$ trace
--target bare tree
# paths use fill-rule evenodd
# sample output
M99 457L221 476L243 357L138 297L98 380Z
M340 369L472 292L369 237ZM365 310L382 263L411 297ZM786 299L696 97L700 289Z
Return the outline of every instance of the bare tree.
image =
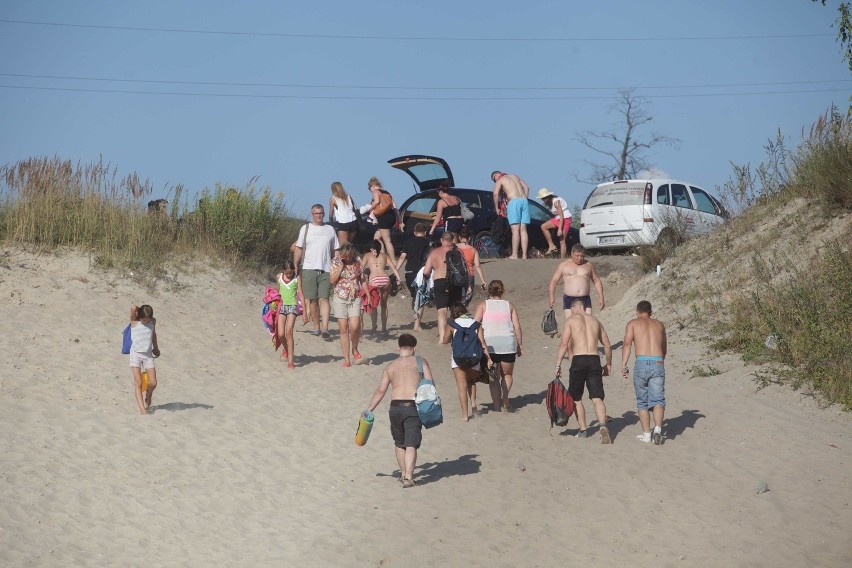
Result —
M617 179L635 178L639 172L652 168L647 156L650 149L659 144L679 148L681 140L652 132L649 138L640 138L636 131L655 117L646 110L647 101L635 95L632 88L619 91L619 99L611 106L610 112L615 111L622 115L624 121L607 131L587 131L577 135L576 140L599 155L605 157L603 162L583 160L592 170L591 178L586 179L576 178L585 183L600 183Z

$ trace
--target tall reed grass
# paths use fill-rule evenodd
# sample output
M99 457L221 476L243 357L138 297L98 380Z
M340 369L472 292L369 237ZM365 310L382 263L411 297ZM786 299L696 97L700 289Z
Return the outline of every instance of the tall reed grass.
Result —
M91 253L99 265L107 267L120 266L157 269L173 260L209 255L235 265L255 266L278 264L290 254L289 246L295 239L300 221L290 219L281 194L274 196L268 187L257 191L250 182L245 188L217 185L214 191L205 190L193 209L185 202L183 186L174 187L169 211L149 213L145 202L152 192L151 182L134 174L119 178L117 169L101 161L83 164L43 156L0 167L0 240L7 244L31 245L47 251L62 247L75 247Z

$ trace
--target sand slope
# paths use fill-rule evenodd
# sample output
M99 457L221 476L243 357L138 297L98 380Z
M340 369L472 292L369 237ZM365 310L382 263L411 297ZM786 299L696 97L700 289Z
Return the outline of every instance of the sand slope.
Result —
M395 356L395 334L409 323L406 300L393 299L390 336L367 335L362 351L371 364L342 369L339 342L317 339L297 327L297 370L288 371L272 350L259 318L262 284L235 284L229 275L214 271L179 277L151 294L126 274L99 272L78 254L49 257L9 249L0 253L0 426L3 454L0 479L0 566L559 566L566 565L755 566L844 566L852 564L850 417L834 408L820 409L812 396L776 387L756 392L750 369L731 356L713 357L685 333L671 328L666 439L662 448L640 444L631 384L617 376L605 382L614 445L573 438L577 425L551 430L541 401L554 364L556 342L538 331L554 261L488 262L484 268L487 278L502 278L523 319L526 353L516 367L513 415L490 413L462 424L446 348L434 344L434 328L421 332L418 352L431 361L445 405L445 424L426 432L416 474L421 486L407 491L399 487L384 401L367 446L353 444L357 418L376 386L382 366ZM133 301L153 304L163 356L157 362L160 382L151 416L138 416L126 356L120 355L120 334ZM654 290L654 275L631 287L638 278L629 257L597 258L610 303L601 317L615 343L641 294ZM714 365L722 374L694 379L688 369L698 363ZM654 303L658 317L666 321L666 306ZM768 482L769 493L755 493L760 480ZM490 395L482 388L478 402L487 404Z

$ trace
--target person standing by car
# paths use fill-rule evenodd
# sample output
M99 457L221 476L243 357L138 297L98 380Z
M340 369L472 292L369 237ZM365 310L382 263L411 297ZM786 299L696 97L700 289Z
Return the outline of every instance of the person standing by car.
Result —
M356 208L354 202L345 190L341 182L336 181L331 184L331 190L332 196L329 201L330 220L337 231L338 239L341 244L351 242L358 228Z
M537 196L550 210L553 218L545 222L541 226L541 230L548 244L548 249L545 254L550 254L556 251L556 246L554 245L550 231L556 228L556 233L559 243L560 258L565 259L567 252L567 240L572 222L572 214L568 207L567 201L562 198L555 195L546 188L541 188L538 192Z
M529 187L520 177L514 174L507 174L500 171L493 171L490 178L494 181L493 196L495 210L499 210L501 192L505 194L509 201L506 210L506 216L512 232L512 247L510 259L527 259L528 239L527 227L530 223L530 217L528 200L529 192Z
M435 217L429 231L430 236L433 234L439 223L443 218L444 224L444 230L449 232L458 233L464 225L464 221L461 211L461 200L450 192L449 186L446 182L442 182L437 186L438 197L436 213Z
M301 228L294 248L294 263L298 267L305 299L308 300L309 314L314 326L313 335L328 338L330 307L329 299L331 290L329 275L331 271L331 261L340 247L336 232L331 226L324 224L324 209L322 204L314 204L311 209L312 221Z
M396 257L394 248L391 239L390 230L395 226L398 221L398 211L395 203L390 193L384 190L382 185L378 178L372 176L368 183L368 187L372 195L372 199L369 211L377 218L377 232L384 245L392 263L396 263Z

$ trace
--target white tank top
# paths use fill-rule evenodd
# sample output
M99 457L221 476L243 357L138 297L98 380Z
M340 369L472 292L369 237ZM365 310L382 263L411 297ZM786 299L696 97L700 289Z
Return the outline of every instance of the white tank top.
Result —
M353 203L350 196L345 200L335 197L334 196L335 208L334 218L339 223L348 223L356 220L356 215L353 207Z
M511 308L509 302L504 300L487 299L482 322L485 339L491 353L500 354L508 354L515 353L517 349L514 327L511 316Z
M142 353L150 353L153 349L152 339L154 328L153 321L145 324L138 320L134 325L131 325L131 352Z

